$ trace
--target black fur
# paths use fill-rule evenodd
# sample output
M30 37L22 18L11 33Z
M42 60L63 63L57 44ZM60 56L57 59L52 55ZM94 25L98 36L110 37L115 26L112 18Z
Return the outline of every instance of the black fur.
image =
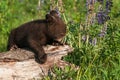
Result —
M46 19L35 20L24 24L20 26L19 27L12 30L9 36L7 49L10 50L18 48L28 48L32 50L35 54L36 57L39 62L40 63L44 63L46 61L47 57L47 56L44 51L43 48L43 46L47 44L51 44L55 42L61 43L61 39L65 36L66 32L66 26L63 20L59 17L57 12L55 10L51 10L49 14L46 14Z

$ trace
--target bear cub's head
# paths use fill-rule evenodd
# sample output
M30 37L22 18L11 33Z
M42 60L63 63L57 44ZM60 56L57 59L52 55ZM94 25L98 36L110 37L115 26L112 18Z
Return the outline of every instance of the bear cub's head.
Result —
M65 36L66 32L66 25L59 15L59 13L57 11L53 10L52 11L51 10L49 14L46 14L46 19L48 27L48 32L49 34L47 35L51 36L49 37L55 40L56 41L61 41L64 36Z

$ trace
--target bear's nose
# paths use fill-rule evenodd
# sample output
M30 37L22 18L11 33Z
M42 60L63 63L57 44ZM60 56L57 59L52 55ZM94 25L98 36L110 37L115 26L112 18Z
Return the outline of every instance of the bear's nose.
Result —
M64 36L65 34L64 33L60 33L60 36Z

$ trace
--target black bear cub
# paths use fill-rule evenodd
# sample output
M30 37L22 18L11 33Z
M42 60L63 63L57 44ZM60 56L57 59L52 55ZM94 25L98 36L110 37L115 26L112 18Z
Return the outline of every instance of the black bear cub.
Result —
M12 30L9 36L8 42L7 49L10 50L18 48L28 48L34 52L35 54L35 56L38 62L42 64L43 62L44 64L47 59L47 56L44 51L43 48L44 45L49 44L57 43L62 44L61 41L65 35L66 33L66 26L64 22L59 16L57 12L58 11L52 10L51 10L49 14L46 14L46 18L45 19L35 20L24 24L20 26L19 27Z

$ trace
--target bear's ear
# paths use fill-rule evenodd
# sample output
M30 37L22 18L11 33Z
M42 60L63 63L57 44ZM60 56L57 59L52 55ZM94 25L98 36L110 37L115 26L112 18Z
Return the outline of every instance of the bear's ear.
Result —
M46 14L46 18L47 22L56 22L57 21L55 17L49 14Z

